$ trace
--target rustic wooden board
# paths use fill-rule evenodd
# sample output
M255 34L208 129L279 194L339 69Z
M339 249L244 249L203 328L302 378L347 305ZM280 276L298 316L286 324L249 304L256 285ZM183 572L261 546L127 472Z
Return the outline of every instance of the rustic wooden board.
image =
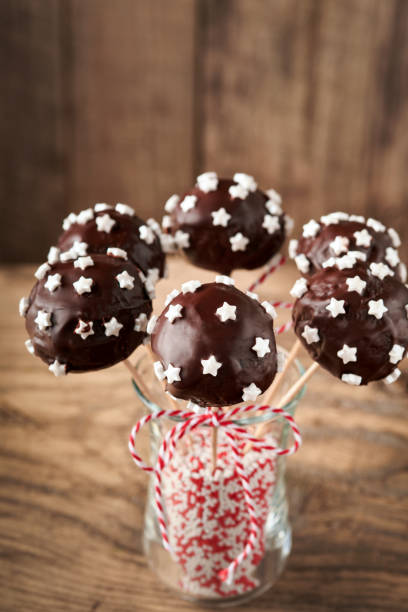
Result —
M126 447L129 431L142 410L130 387L127 371L120 365L98 373L55 379L41 362L27 353L24 347L25 331L16 310L19 297L28 293L32 283L33 267L5 268L0 273L0 377L1 393L0 416L0 550L0 609L57 612L164 612L172 610L198 610L195 606L177 599L158 582L143 558L141 538L146 477L133 466ZM408 546L407 542L408 512L408 372L405 364L404 375L394 386L376 384L360 389L349 387L318 371L296 415L305 439L299 454L288 461L288 475L294 531L294 547L287 567L274 589L246 608L251 611L290 612L365 611L402 612L408 600ZM155 309L160 310L165 295L177 284L191 278L212 279L212 273L198 271L177 258L170 261L170 280L161 281ZM288 267L280 270L260 292L261 298L285 299L297 272ZM250 272L236 275L240 287L249 286ZM284 339L287 346L293 341L291 334Z

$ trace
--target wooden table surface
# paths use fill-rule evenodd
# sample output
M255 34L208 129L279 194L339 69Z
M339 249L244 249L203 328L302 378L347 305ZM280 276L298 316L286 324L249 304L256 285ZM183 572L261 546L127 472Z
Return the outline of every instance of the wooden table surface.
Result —
M0 565L0 609L7 611L49 611L148 612L198 609L176 598L161 585L145 563L141 542L146 476L133 466L127 448L127 438L132 425L143 411L130 386L128 373L121 364L101 372L55 379L41 362L28 354L23 343L27 336L17 312L18 298L28 293L33 281L33 266L3 268L1 272L1 338L0 477L1 560ZM284 573L273 589L246 607L252 611L288 612L361 611L401 612L408 609L408 443L408 378L406 364L402 378L392 386L377 383L359 389L342 384L320 370L312 380L296 416L304 437L304 444L299 453L288 461L288 476L294 535L293 550ZM156 309L160 309L164 297L175 284L191 278L212 279L212 274L196 270L176 258L170 262L170 279L159 283ZM285 298L296 272L288 266L278 272L260 291L261 297ZM236 278L240 287L249 285L249 273L239 273ZM287 334L286 345L293 341L293 335Z

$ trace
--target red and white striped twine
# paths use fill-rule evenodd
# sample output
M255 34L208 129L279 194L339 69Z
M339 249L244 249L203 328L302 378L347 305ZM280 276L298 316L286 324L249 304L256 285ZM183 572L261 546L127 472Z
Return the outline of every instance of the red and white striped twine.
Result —
M219 575L221 580L231 584L236 568L254 551L258 530L258 525L256 511L253 502L254 498L242 460L243 456L239 443L251 442L254 450L268 450L277 455L290 455L295 453L301 445L301 435L293 417L281 408L275 408L269 405L251 405L244 407L238 406L224 413L220 410L214 411L210 408L201 414L183 410L162 410L156 413L147 415L138 421L131 431L129 442L129 450L135 464L140 468L148 472L153 472L155 477L154 487L157 516L164 548L172 554L163 502L162 479L162 473L173 457L177 442L187 433L203 425L211 427L222 427L229 441L234 458L234 463L242 484L250 521L250 530L248 538L243 550ZM233 418L242 414L254 411L281 416L290 424L294 440L291 448L283 449L267 443L265 439L252 437L246 429L234 423ZM169 418L179 417L184 419L168 431L159 449L156 465L154 468L145 463L136 451L136 437L143 426L153 420L161 419L162 417Z

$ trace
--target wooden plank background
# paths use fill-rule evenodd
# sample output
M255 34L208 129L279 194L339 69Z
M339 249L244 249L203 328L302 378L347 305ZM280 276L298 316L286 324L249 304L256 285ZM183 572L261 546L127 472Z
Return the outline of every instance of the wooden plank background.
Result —
M3 219L0 230L0 258L6 262L41 260L57 234L60 219L71 210L79 210L97 201L124 201L135 205L141 216L160 215L165 196L189 186L197 172L209 168L228 175L237 170L252 172L264 187L274 186L283 193L288 210L299 224L328 210L342 209L378 217L397 228L407 239L408 183L405 172L408 160L408 8L407 0L233 0L116 0L2 0L0 7L0 64L3 88L0 103L0 198Z

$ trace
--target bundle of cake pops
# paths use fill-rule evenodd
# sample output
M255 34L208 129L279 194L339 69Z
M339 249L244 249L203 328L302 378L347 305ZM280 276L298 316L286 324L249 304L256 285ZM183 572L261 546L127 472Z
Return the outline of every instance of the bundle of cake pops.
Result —
M281 198L275 190L261 191L252 176L239 172L230 179L220 179L214 171L199 176L194 187L180 197L174 194L167 200L161 225L151 218L144 223L127 204L98 204L77 214L72 213L63 221L63 232L35 274L37 281L28 297L20 301L20 314L26 318L27 350L41 358L55 376L106 368L123 361L146 398L152 393L129 356L142 344L161 387L164 407L145 416L133 428L128 445L135 465L153 474L157 522L165 551L179 564L181 588L187 593L226 598L256 589L255 571L265 554L265 528L271 498L276 485L278 457L295 453L302 440L288 405L320 366L345 383L360 386L379 379L392 384L400 375L398 364L408 354L408 290L405 266L400 262L398 233L378 221L336 211L306 223L298 240L290 240L289 251L301 274L290 292L296 302L260 301L255 291L286 261L281 249L294 223L283 211ZM180 252L196 267L216 272L214 282L187 281L167 295L163 312L152 316L155 284L166 275L166 254ZM145 463L136 450L138 434L145 424L166 419L171 423L151 466ZM243 427L238 420L253 415L279 419L292 431L293 445L280 449L280 441L266 422L256 427ZM288 388L274 405L274 400L303 344L314 363ZM293 328L297 339L288 354L277 349L275 336ZM250 287L239 289L231 276L236 269L257 270ZM292 322L273 328L277 308L292 308Z

